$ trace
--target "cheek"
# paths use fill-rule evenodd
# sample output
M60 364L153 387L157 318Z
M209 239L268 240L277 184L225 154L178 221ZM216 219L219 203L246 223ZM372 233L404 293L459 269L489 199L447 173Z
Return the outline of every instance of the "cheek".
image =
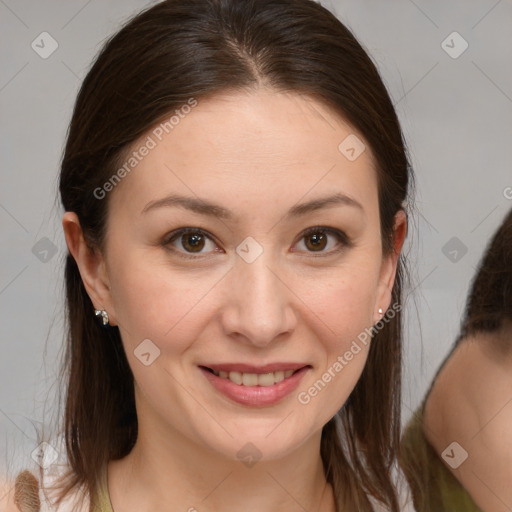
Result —
M139 251L126 252L114 254L114 261L120 262L112 268L112 292L116 316L120 329L127 335L122 337L132 350L144 339L149 338L162 348L178 353L186 349L191 339L196 339L204 325L202 319L206 321L214 300L215 308L219 306L218 299L228 293L223 291L227 281L222 282L222 272L210 272L170 269L168 264ZM323 331L321 338L329 353L342 351L349 338L355 337L372 322L376 281L374 269L376 265L366 250L350 256L345 264L319 272L318 269L300 277L290 277L289 283L299 299L296 305L303 322L309 323L310 328L320 319L319 329ZM292 303L297 300L291 295L289 299ZM327 329L321 329L322 322Z
M373 318L374 300L377 288L377 279L369 267L346 270L331 273L328 277L322 277L302 284L296 283L303 297L308 297L304 301L307 305L325 324L332 336L331 343L338 344L343 342L349 336L356 336L363 329L371 325Z
M317 334L323 333L318 338L322 346L319 364L314 374L299 388L297 398L299 403L305 406L304 412L309 411L315 418L318 425L325 424L343 406L359 379L366 363L370 346L373 304L373 292L370 278L364 279L346 279L332 280L335 284L330 284L310 294L308 301L315 314L318 327Z
M132 264L128 261L116 269L115 278L115 293L113 297L116 314L120 328L124 335L123 340L132 348L144 339L149 338L162 348L172 340L172 348L174 352L186 348L180 346L180 340L194 339L193 327L199 328L200 323L191 321L197 313L197 308L215 283L214 278L203 275L200 280L178 272L170 272L166 267L146 267Z
M308 297L305 302L314 314L316 318L315 322L318 326L318 335L322 330L322 335L318 337L325 352L324 360L319 372L330 371L333 384L330 388L342 389L351 388L358 379L366 361L371 338L369 333L373 324L374 302L377 281L375 272L369 267L356 269L352 267L349 272L347 268L340 272L332 275L320 285L323 280L317 280L315 286L310 282ZM327 374L325 380L330 380ZM337 378L332 378L333 373ZM307 288L303 288L304 294ZM336 362L340 363L333 367Z

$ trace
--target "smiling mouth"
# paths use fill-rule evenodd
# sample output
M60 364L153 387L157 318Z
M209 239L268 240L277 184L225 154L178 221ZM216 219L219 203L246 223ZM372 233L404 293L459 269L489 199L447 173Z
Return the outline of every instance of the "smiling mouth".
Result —
M208 367L202 366L203 368L219 378L229 380L237 385L246 386L261 386L265 387L272 386L290 377L301 370L306 367L299 368L295 370L280 370L272 372L259 374L246 372L214 370Z

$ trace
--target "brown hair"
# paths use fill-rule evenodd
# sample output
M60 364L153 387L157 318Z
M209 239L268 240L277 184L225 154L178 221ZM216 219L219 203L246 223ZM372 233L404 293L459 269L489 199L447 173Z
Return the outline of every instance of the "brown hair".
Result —
M445 486L460 485L447 468L441 468L442 478L435 474L439 455L425 438L422 422L425 406L441 372L459 345L469 340L474 341L473 336L479 333L498 333L504 326L505 321L512 322L512 208L506 215L500 226L489 241L472 280L459 333L449 352L437 370L424 397L419 413L415 413L403 436L400 456L400 463L409 484L415 505L418 510L429 510L436 505L441 508L440 500L439 481L443 482ZM512 349L512 345L508 336L491 336L491 342L496 349L496 354L507 354Z
M505 217L502 223L489 242L472 282L459 335L457 341L480 332L496 332L502 328L504 320L512 321L512 208Z
M512 322L512 208L506 215L500 226L488 243L471 283L458 335L437 371L425 396L428 397L438 377L459 344L479 333L496 333L503 328L505 321ZM503 354L512 349L512 344L503 345L503 337L496 336L492 341L496 349Z
M403 208L413 177L396 113L375 65L348 29L331 13L313 0L166 0L141 12L107 41L82 84L72 116L60 174L60 193L64 210L76 212L89 247L103 249L109 198L98 200L93 192L112 176L132 143L157 123L192 98L201 99L221 91L240 90L263 85L277 91L303 94L322 101L362 133L374 154L377 166L382 245L385 256L393 250L394 215ZM83 285L75 259L68 253L65 268L68 332L63 376L66 380L66 398L63 430L70 469L63 481L61 499L75 487L86 487L94 506L100 471L108 461L127 455L137 439L137 419L134 398L134 382L117 327L103 329L94 317L94 308ZM361 378L341 411L323 427L321 453L328 481L333 485L339 510L374 510L368 495L396 512L400 509L392 475L399 444L400 429L402 328L400 310L375 336ZM393 303L400 304L405 267L400 255L392 297ZM336 430L338 422L343 437Z

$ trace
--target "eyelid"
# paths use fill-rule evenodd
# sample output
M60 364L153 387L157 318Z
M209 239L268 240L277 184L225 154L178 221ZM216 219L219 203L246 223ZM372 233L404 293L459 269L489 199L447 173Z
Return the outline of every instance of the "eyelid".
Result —
M190 233L199 234L207 238L213 242L218 246L219 244L216 242L215 237L206 231L200 228L188 227L180 228L173 231L164 237L162 244L164 247L168 247L170 243L184 235ZM189 253L178 250L174 248L170 248L168 249L174 253L177 253L181 257L191 260L197 260L204 259L205 257L204 253L196 253L199 255L193 255L193 253Z
M317 253L313 251L293 251L296 252L306 252L308 256L319 257L324 257L332 255L339 252L343 248L349 248L353 246L352 240L347 236L345 232L339 229L326 226L317 225L309 227L302 231L293 245L295 245L308 235L320 232L333 235L338 238L339 246L329 251L321 251ZM162 245L166 247L173 241L186 234L190 233L199 234L206 237L217 245L216 239L208 232L201 228L185 227L173 231L164 238ZM205 253L196 253L196 255L171 248L171 251L186 259L193 260L200 260L205 259Z
M352 247L353 243L352 241L345 232L339 229L335 228L331 228L326 226L319 226L313 226L304 230L300 235L298 241L307 236L314 233L321 232L333 235L339 239L340 243L348 247ZM333 251L329 251L322 254L328 254ZM310 253L314 255L314 252Z

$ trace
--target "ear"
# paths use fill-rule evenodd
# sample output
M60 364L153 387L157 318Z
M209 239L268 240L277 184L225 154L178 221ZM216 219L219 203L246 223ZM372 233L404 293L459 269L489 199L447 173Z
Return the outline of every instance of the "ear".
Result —
M106 310L109 316L109 325L115 325L117 323L111 294L110 285L104 258L99 250L89 247L84 239L83 232L78 217L75 212L65 212L62 223L66 241L69 251L77 263L82 280L95 309Z
M390 307L392 298L392 291L395 280L397 266L400 254L407 232L407 219L404 210L399 210L395 216L393 232L393 252L383 258L380 274L376 301L374 309L374 325L381 319L383 315L378 313L380 307L385 315L386 310Z

